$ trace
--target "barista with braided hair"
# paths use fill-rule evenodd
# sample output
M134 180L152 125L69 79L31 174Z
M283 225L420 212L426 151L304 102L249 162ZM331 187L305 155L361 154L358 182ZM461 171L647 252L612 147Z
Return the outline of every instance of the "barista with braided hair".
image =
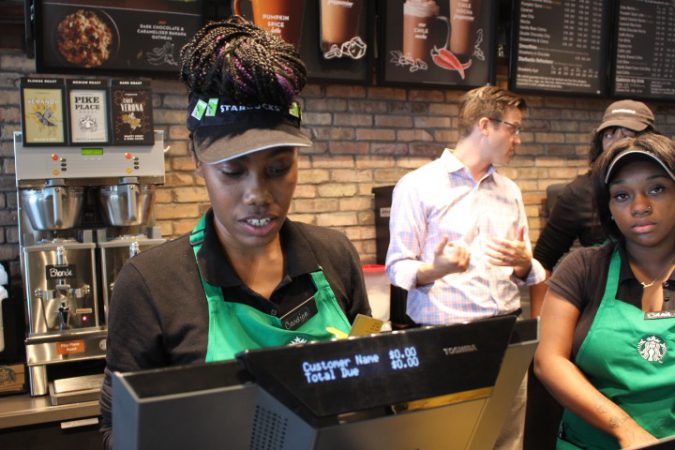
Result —
M370 314L357 251L341 232L292 221L286 217L298 178L298 148L312 145L300 129L300 108L293 100L306 83L306 70L293 47L254 25L237 17L207 24L181 49L181 78L189 88L188 126L197 176L204 178L211 206L191 233L135 256L121 269L110 304L107 364L101 402L105 446L110 448L112 431L111 371L124 372L175 365L231 359L242 350L333 338L332 329L347 333L357 313Z

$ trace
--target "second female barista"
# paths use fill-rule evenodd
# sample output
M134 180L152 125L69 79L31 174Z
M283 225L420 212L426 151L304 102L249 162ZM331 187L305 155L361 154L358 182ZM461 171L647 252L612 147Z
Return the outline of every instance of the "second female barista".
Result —
M235 18L203 27L181 51L181 77L189 89L188 126L197 175L204 178L211 206L190 234L135 256L119 273L110 305L106 376L101 401L105 444L111 446L111 371L131 371L180 364L231 359L242 350L332 338L331 328L346 332L357 313L370 314L358 253L345 236L337 231L291 221L287 215L298 177L298 149L312 144L300 130L300 108L292 101L306 83L306 70L293 47L252 24Z

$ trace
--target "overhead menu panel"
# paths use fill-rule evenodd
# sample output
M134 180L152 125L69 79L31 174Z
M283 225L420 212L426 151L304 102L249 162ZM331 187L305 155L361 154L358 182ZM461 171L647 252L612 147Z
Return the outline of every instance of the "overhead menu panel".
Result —
M675 0L619 0L618 4L617 17L617 31L615 35L615 51L613 78L613 95L624 97L664 100L675 100L675 17Z
M516 0L514 4L514 26L510 70L510 88L515 91L528 92L548 92L593 95L601 96L606 93L609 32L609 0L585 0Z

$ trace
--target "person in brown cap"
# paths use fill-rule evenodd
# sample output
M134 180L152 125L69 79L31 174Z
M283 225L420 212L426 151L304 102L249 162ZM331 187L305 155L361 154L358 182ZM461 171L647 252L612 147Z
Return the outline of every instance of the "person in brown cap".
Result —
M583 247L591 246L604 242L607 236L600 225L594 220L594 208L592 202L592 192L591 171L576 177L573 181L566 185L558 197L533 251L534 258L546 269L547 280L558 262L570 249L577 239ZM655 130L654 115L647 105L641 102L632 100L620 100L610 104L605 111L600 124L595 130L588 155L590 165L616 141L625 137L632 137ZM529 382L527 413L528 427L531 421L537 422L538 437L551 436L551 442L539 442L535 444L538 448L553 448L555 444L554 440L559 422L554 410L559 417L563 410L532 375ZM538 316L547 290L546 281L529 287L532 318ZM545 424L541 422L543 417L552 418Z
M593 163L601 153L609 148L614 141L624 137L633 137L644 132L654 130L654 116L651 110L642 102L630 100L620 100L609 105L603 116L602 122L596 130L596 134L591 149L590 158L590 162Z
M568 252L575 240L579 240L582 246L590 246L603 242L606 238L604 231L594 220L590 171L578 176L563 189L537 242L534 251L534 256L545 268L548 276L563 255ZM600 125L596 128L589 153L589 160L591 164L616 141L622 138L635 136L655 130L654 115L648 106L641 102L632 100L620 100L609 105L605 111ZM546 291L546 285L541 283L530 288L532 315L537 316Z

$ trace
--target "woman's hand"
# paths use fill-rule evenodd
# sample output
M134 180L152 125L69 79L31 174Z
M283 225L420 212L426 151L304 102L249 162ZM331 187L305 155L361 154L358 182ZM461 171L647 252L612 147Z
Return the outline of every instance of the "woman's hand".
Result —
M658 439L644 429L632 419L628 418L625 422L618 427L616 435L621 448L631 447L640 445L641 446L659 441Z

